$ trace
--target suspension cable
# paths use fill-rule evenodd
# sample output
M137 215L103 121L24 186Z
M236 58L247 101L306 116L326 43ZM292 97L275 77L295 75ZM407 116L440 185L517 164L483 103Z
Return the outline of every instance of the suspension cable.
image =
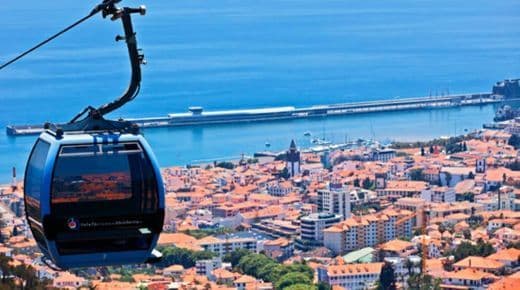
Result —
M97 5L88 15L78 20L57 33L53 35L29 49L20 54L14 58L8 61L0 66L0 70L1 70L24 57L30 53L34 51L63 34L78 25L87 20L110 5L114 3L120 1L114 0L104 0L101 4Z

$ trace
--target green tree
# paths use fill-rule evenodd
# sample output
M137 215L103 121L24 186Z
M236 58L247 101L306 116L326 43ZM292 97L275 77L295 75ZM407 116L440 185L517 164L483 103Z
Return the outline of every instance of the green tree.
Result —
M280 177L285 178L283 179L288 179L290 178L290 174L288 168L286 167L284 167L280 173Z
M276 261L262 254L251 254L241 258L238 264L238 266L244 273L255 277L259 277L259 270L264 266L268 264L273 264L273 267L276 263Z
M245 249L239 249L227 254L223 257L223 261L231 263L232 267L233 267L237 266L240 261L241 258L252 253Z
M295 273L306 277L306 281L312 281L314 276L314 270L304 263L294 263L290 265L283 265L278 263L274 260L262 254L249 253L241 256L238 263L235 268L239 271L265 281L272 282L274 286L279 282L284 283L284 287L294 284L307 284L302 282L288 284L287 279L295 275L290 275L287 277L288 274ZM232 259L236 259L240 256L237 252L234 256L230 255L225 258L228 261ZM284 276L285 281L280 282ZM276 288L278 289L284 289L283 288Z
M442 282L438 279L433 279L430 275L414 274L409 277L407 281L408 287L409 289L420 290L441 290L440 283Z
M276 282L275 287L277 289L284 289L289 286L297 284L311 285L312 283L308 276L303 273L295 272L291 272L284 275Z
M386 261L381 269L379 284L378 290L395 290L396 288L396 283L395 272L392 264L387 262Z
M167 247L163 249L162 248L163 258L157 265L160 267L167 267L176 264L180 264L185 268L189 268L194 267L197 260L204 260L213 258L215 255L214 253L206 251L193 251L181 248L173 247Z
M285 266L287 270L287 272L297 272L302 273L308 276L309 279L312 280L314 276L314 270L308 266L302 263L295 262L293 264Z
M354 187L360 187L360 182L359 178L355 178L357 179L354 179L353 184Z
M324 282L318 282L317 287L318 289L316 290L331 290L332 288L328 283Z
M365 189L370 189L372 187L373 183L370 179L371 178L367 177L363 180L362 187Z
M221 161L223 162L219 162L215 164L215 167L219 167L227 169L234 169L235 167L235 165L231 162L225 161Z
M319 290L315 285L311 285L300 283L296 284L293 284L282 289L284 290Z
M458 246L454 249L446 252L445 256L453 256L455 263L469 256L479 256L483 257L488 256L496 252L491 244L485 242L480 238L474 246L471 242L463 242Z

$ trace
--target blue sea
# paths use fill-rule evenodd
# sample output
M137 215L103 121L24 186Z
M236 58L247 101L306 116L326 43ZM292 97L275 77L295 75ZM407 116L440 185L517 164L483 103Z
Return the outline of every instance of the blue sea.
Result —
M140 95L111 117L161 116L174 112L185 112L189 106L198 105L208 110L309 105L471 92L488 92L495 81L520 76L520 2L516 0L491 1L487 0L464 1L442 0L395 1L307 0L223 0L219 1L183 0L126 1L122 4L148 6L147 16L134 16L138 40L148 62L143 69L143 83ZM21 173L35 137L7 138L4 129L7 124L19 124L67 121L87 105L97 106L115 98L126 88L129 76L129 66L124 43L114 43L115 35L121 33L121 24L97 16L19 62L0 72L0 182L8 182L12 165ZM455 134L476 129L493 119L494 105L426 111L407 111L300 120L155 129L145 132L162 166L181 165L236 157L265 149L266 141L275 150L286 148L293 137L300 146L309 146L309 140L302 135L306 131L337 142L358 137L398 140L415 140ZM0 62L3 62L88 13L98 1L25 1L3 0L0 21Z

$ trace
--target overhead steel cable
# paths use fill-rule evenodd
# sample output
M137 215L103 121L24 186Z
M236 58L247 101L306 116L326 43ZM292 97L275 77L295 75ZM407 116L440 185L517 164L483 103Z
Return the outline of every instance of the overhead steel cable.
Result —
M78 20L57 33L53 35L29 49L12 59L5 63L0 66L0 70L1 70L12 64L17 61L51 41L78 25L87 20L99 12L103 10L109 6L120 1L116 0L104 0L102 4L97 5L88 15Z

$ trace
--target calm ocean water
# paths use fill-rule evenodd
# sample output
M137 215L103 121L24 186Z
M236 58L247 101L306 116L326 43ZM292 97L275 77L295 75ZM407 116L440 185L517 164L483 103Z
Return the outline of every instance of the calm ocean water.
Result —
M433 94L489 91L494 82L506 78L520 77L520 2L513 0L496 1L478 0L469 2L442 0L412 1L251 0L193 1L142 0L125 2L132 5L145 4L149 8L147 17L134 17L139 41L149 63L143 70L143 87L138 98L113 115L129 117L154 116L183 111L190 105L200 105L209 110L294 105L294 106L418 96ZM15 165L22 172L34 137L7 138L4 129L7 124L37 123L66 121L87 105L99 105L116 97L127 85L129 70L124 44L113 41L115 35L122 32L120 25L97 17L0 73L0 183L9 180L10 168ZM263 149L267 140L275 150L287 147L292 137L303 146L309 145L302 132L309 131L335 141L373 136L377 139L415 140L453 134L481 127L482 123L491 121L494 109L492 105L431 111L415 111L360 115L317 119L149 130L145 132L163 166L234 157ZM0 21L0 63L86 14L97 1L25 1L3 0Z

